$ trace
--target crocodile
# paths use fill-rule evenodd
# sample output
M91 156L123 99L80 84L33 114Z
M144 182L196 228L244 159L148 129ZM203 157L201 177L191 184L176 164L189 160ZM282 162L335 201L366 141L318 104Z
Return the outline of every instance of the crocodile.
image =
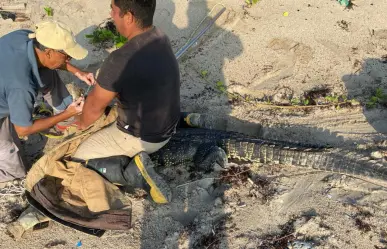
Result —
M196 128L182 128L172 137L168 144L158 151L150 155L153 162L158 166L171 167L186 163L192 163L197 168L204 171L211 170L215 164L224 168L228 165L228 160L249 162L254 163L290 165L346 175L376 183L387 188L387 165L381 160L372 160L364 154L354 151L343 149L318 147L280 141L265 140L235 132Z
M217 165L223 168L227 168L229 161L242 161L254 163L271 164L290 165L346 175L362 179L387 188L387 165L381 160L372 160L362 153L338 148L327 148L315 146L309 146L300 144L281 141L267 140L235 132L200 128L179 128L167 144L161 149L149 155L156 167L175 167L181 165L189 165L197 170L210 171ZM118 156L114 159L122 162L129 160L122 156ZM107 162L112 162L110 157Z

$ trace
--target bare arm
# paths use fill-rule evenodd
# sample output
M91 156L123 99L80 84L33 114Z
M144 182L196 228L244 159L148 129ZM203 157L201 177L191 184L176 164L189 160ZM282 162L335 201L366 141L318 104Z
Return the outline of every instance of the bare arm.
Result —
M58 123L67 119L73 116L74 115L70 113L65 111L57 115L43 119L35 120L31 126L27 127L25 127L14 125L16 131L19 137L27 136L44 130L48 129L52 127Z
M65 63L61 69L70 72L83 81L87 84L90 85L94 85L96 82L93 74L92 73L84 72L79 69L68 62L66 63Z
M82 71L68 62L66 63L65 63L61 69L65 70L69 72L70 72L75 75L77 73L81 73Z
M57 115L43 119L35 120L31 126L26 127L14 125L16 131L19 137L27 136L44 130L48 129L53 126L60 122L70 118L75 115L80 113L82 111L83 107L83 98L79 98L76 102L74 102L63 112Z
M80 118L80 128L85 129L97 120L103 113L105 109L109 104L117 95L117 93L109 91L99 86L99 84L96 84L95 88L89 93L86 99L84 108L82 114Z

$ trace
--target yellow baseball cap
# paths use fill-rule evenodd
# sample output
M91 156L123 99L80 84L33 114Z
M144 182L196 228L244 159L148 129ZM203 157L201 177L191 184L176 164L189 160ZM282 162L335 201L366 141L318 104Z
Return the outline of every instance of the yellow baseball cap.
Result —
M39 43L48 48L56 50L63 50L67 54L73 58L77 60L82 60L88 55L88 51L76 42L75 38L70 28L64 24L60 22L56 21L44 21L37 24L36 25L35 37Z

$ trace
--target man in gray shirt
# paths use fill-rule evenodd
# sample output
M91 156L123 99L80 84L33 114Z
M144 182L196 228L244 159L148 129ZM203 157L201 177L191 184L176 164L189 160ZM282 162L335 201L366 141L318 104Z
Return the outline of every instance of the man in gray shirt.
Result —
M77 44L70 29L60 22L46 21L36 25L36 31L24 30L18 30L10 33L0 38L0 183L2 183L25 176L26 161L24 160L19 138L48 129L58 124L58 128L62 129L74 122L73 116L80 114L83 108L83 98L78 99L74 102L55 69L63 69L71 72L90 85L95 83L93 75L81 71L69 63L71 57L78 60L86 58L88 51ZM33 120L32 115L35 101L39 91L43 93L45 100L53 107L55 115L43 119Z

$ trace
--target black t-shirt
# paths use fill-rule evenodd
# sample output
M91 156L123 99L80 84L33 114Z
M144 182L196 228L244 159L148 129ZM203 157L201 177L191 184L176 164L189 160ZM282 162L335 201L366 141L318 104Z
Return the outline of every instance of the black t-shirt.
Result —
M117 127L123 131L140 138L145 141L155 143L164 141L170 137L174 133L180 114L180 76L178 64L172 49L168 37L155 27L131 39L123 46L119 49L111 53L102 66L97 81L100 86L107 90L118 93L118 114Z

